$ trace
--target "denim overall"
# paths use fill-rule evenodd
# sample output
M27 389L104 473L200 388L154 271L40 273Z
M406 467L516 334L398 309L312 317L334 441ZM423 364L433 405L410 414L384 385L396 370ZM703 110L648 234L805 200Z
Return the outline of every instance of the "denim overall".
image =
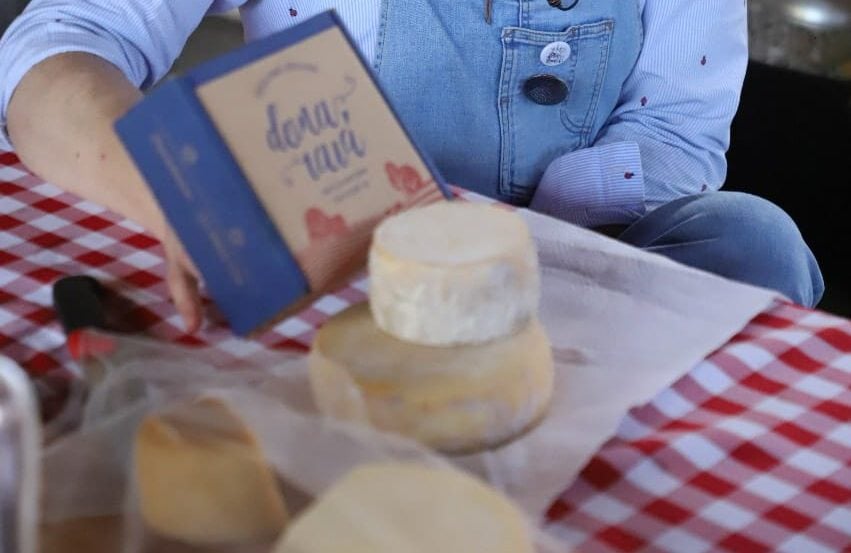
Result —
M384 0L374 68L402 118L449 182L516 204L527 204L548 164L558 156L590 145L616 105L622 87L641 50L642 30L638 0L583 0L567 12L550 6L546 0ZM523 89L531 78L553 76L567 85L566 97L557 104L543 105L532 100ZM567 48L547 66L541 56L549 44L567 43Z
M527 205L548 163L562 154L592 145L618 101L624 83L638 59L644 38L640 0L580 0L568 11L551 6L547 0L382 0L380 24L374 66L382 85L407 128L434 161L447 182L517 205ZM654 210L615 234L619 240L725 277L779 290L797 303L813 307L820 299L824 286L817 263L793 221L775 204L745 193L713 192L681 198ZM562 87L540 99L529 84L544 82ZM559 49L553 57L546 56L556 45ZM561 0L567 6L574 0Z

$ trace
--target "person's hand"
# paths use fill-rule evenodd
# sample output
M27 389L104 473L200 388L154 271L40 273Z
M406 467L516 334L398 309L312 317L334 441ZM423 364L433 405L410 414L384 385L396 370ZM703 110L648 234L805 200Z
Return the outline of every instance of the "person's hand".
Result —
M197 331L200 327L202 319L202 309L199 291L200 274L186 253L180 242L172 230L168 229L165 233L162 243L165 250L167 269L166 281L173 301L179 314L182 318L187 332L191 334Z

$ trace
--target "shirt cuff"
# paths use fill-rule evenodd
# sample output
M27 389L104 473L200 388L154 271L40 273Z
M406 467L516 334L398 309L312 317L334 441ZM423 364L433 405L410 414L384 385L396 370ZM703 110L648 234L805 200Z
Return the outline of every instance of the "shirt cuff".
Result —
M612 224L629 224L639 218L644 212L644 178L639 147L636 142L624 141L589 148L569 153L557 158L548 166L530 203L530 209L585 227L591 227Z
M74 52L87 53L98 56L120 69L135 85L139 86L139 78L135 77L128 61L128 53L108 39L94 35L71 32L52 33L47 37L39 37L15 38L20 44L10 40L2 45L6 52L0 52L0 150L13 150L13 145L10 141L7 130L7 110L13 94L22 79L34 66L50 57L64 53ZM142 60L134 60L138 64Z

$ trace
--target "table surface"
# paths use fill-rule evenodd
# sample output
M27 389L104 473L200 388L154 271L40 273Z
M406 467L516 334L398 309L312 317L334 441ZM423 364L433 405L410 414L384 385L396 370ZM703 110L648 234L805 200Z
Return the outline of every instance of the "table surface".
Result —
M644 406L630 410L614 437L604 445L567 490L553 490L554 500L546 517L549 529L578 551L726 551L851 552L851 321L788 304L778 304L755 318L733 339ZM274 348L307 348L317 327L328 317L365 298L365 281L357 281L249 343L232 337L221 323L213 323L196 337L184 334L163 283L164 265L160 247L143 229L97 206L66 193L30 174L13 154L0 152L0 353L17 361L31 374L41 398L44 415L49 417L62 398L63 385L76 375L51 306L51 283L62 275L86 273L116 287L134 304L126 313L151 337L188 344L210 344L236 357L249 357Z

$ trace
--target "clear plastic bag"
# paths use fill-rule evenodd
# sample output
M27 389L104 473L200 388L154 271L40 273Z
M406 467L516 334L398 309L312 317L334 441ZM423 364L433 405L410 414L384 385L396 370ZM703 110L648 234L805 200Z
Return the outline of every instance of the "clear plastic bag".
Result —
M455 462L405 438L319 416L313 407L306 371L306 357L281 353L256 354L250 361L226 360L218 350L198 348L189 349L135 338L113 336L117 348L96 360L100 380L90 389L78 429L51 443L44 452L43 463L42 551L132 552L155 551L222 551L271 552L273 543L247 545L243 547L198 548L160 538L147 529L141 518L131 472L135 432L144 417L179 402L202 395L221 398L255 435L269 464L280 478L290 513L295 516L350 470L364 463L387 461L409 461L432 467L460 468ZM548 553L566 549L538 526L539 516L526 512L538 551ZM487 474L479 473L479 477L488 481ZM499 489L499 482L489 482Z

